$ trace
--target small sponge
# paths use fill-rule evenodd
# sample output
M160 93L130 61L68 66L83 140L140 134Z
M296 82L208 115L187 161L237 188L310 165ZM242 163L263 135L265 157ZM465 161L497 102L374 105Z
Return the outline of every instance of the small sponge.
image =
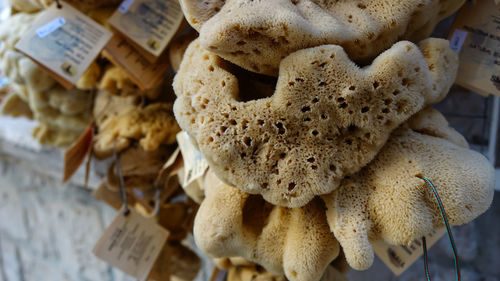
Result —
M122 68L113 65L106 69L100 82L98 88L101 90L107 91L112 94L122 96L143 96L147 97L151 99L156 99L161 93L161 87L156 87L152 89L144 91L141 91L137 85L131 80L126 72Z
M48 7L55 1L52 0L8 0L9 4L18 11L23 12L30 13L35 12ZM122 0L66 0L66 2L70 4L76 8L84 12L108 6L117 6Z
M420 112L406 124L394 132L388 142L373 161L358 173L343 181L340 188L323 198L328 209L327 214L331 229L341 244L350 265L354 268L360 270L368 268L373 263L373 251L370 241L382 239L392 244L400 245L407 244L414 239L430 233L434 229L443 225L437 203L432 190L420 177L426 177L436 186L446 211L450 224L457 225L469 222L485 211L493 200L494 171L488 160L479 153L469 150L462 136L449 127L445 119L435 110L429 108Z
M420 43L420 48L409 42L400 42L382 54L369 66L360 68L351 61L340 46L328 45L297 51L281 61L279 76L273 96L244 102L239 94L248 86L239 84L241 80L233 74L231 65L214 54L201 48L199 41L194 41L187 50L179 71L174 80L174 88L177 98L174 107L175 115L182 129L188 132L205 156L214 172L225 182L250 194L261 194L271 204L295 208L304 206L316 195L329 193L337 187L344 176L355 173L369 162L383 146L392 131L427 104L437 102L445 96L454 81L458 63L457 55L449 46L448 41L440 39L429 39Z
M191 25L200 32L200 42L203 47L244 68L254 72L276 76L281 59L297 50L327 44L336 44L342 46L354 61L365 63L387 49L399 40L408 40L417 42L429 36L437 23L457 10L466 1L462 0L406 0L402 1L366 0L275 0L259 1L225 0L181 0L180 3L186 18Z
M210 170L205 178L205 197L195 218L194 235L197 246L211 257L232 257L239 256L261 265L273 275L286 275L289 280L294 281L304 280L318 281L329 264L339 253L339 247L327 224L324 203L318 198L302 208L291 209L272 205L264 201L261 196L247 194L222 182Z
M118 152L129 146L132 140L138 140L141 147L146 151L154 151L162 144L171 144L175 142L175 135L180 130L173 116L171 109L171 104L165 103L154 103L143 107L139 106L128 108L117 115L108 116L99 127L99 132L95 137L94 152L97 158L105 158L113 155L114 145L115 138Z

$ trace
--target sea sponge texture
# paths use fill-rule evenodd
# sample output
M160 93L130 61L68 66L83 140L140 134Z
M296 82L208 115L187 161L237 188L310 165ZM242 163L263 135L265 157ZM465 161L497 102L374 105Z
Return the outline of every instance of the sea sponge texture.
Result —
M29 13L36 12L40 10L48 7L56 1L50 0L8 0L9 4L18 11L23 12ZM66 2L78 9L85 12L99 8L110 6L116 6L122 1L118 0L67 0Z
M437 23L457 10L466 1L462 0L411 0L397 1L363 0L357 1L345 0L204 0L180 0L181 5L186 18L191 25L200 32L200 42L203 47L240 66L254 72L276 76L281 59L293 52L302 49L327 44L334 44L342 46L353 60L365 63L385 50L398 41L405 40L417 42L429 36Z
M339 255L339 245L329 228L326 218L324 203L318 198L302 208L291 209L272 205L263 200L260 195L250 195L226 184L219 180L210 170L205 178L206 198L202 203L195 219L194 235L197 246L211 257L234 257L238 256L261 265L273 275L285 275L291 281L305 280L319 281L327 266Z
M407 244L414 239L430 233L433 229L444 226L433 191L421 178L426 177L436 186L446 211L450 224L457 225L469 222L485 211L491 203L493 197L494 171L488 160L479 153L469 149L463 137L450 127L442 115L429 107L419 113L403 126L395 131L387 143L374 160L358 173L343 181L340 188L323 198L328 209L327 214L331 229L342 246L349 264L354 268L360 270L368 268L373 263L373 251L370 241L382 239L392 244L401 245Z
M455 78L457 67L457 54L449 48L448 41L440 39L428 39L417 45L406 41L400 42L382 54L369 66L361 68L351 61L341 47L334 45L326 45L297 51L284 59L280 66L280 74L272 97L246 101L239 100L240 87L238 78L226 69L232 66L216 55L203 49L198 40L193 42L187 50L179 71L174 80L174 88L177 98L174 107L175 115L182 129L186 131L202 151L214 172L225 182L250 194L261 194L271 204L295 208L304 206L317 195L330 193L337 187L344 176L355 173L373 159L384 144L392 131L427 104L439 101L446 95Z
M140 105L132 107L126 105L127 109L119 112L118 114L109 116L103 121L99 127L99 133L95 136L94 151L96 157L103 158L109 157L113 154L116 144L116 150L120 151L130 146L132 140L137 140L144 151L154 151L162 144L171 144L175 142L175 135L180 130L174 118L172 111L172 104L160 102L142 106Z

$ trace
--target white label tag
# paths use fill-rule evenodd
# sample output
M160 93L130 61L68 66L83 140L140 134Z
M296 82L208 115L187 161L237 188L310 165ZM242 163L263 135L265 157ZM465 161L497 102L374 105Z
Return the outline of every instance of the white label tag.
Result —
M125 13L129 10L130 6L134 3L134 0L124 0L121 4L118 9L121 13Z
M61 1L62 8L58 8L55 2L51 7L43 11L32 26L15 46L17 49L33 59L43 67L49 70L60 83L69 88L71 84L75 84L92 63L111 37L112 33L88 17L65 2Z
M149 55L145 57L152 62L161 55L176 32L180 25L184 17L178 0L136 0L129 4L127 0L121 4L126 7L120 7L112 16L108 22L117 30L137 45Z
M500 96L500 51L499 47L500 37L500 6L496 5L493 0L485 0L483 1L473 1L469 4L462 7L455 17L455 21L448 36L452 47L456 44L460 46L459 61L459 66L455 83L472 91L487 96L491 94ZM463 35L467 32L467 36Z
M458 53L459 53L467 37L468 33L467 31L456 29L453 33L450 39L450 47Z
M177 140L183 157L184 163L184 178L182 181L183 187L187 186L200 177L204 175L208 168L208 163L202 153L194 147L190 140L189 135L184 131L177 134Z
M57 18L51 21L45 25L41 27L36 30L37 35L41 38L43 38L59 28L60 27L66 23L66 20L62 17L57 17Z
M377 255L396 276L400 275L410 267L423 253L422 240L420 239L416 239L406 246L396 245L391 245L383 241L376 241L372 243L374 250ZM438 241L446 232L445 228L441 228L426 236L426 244L428 249Z
M154 220L146 218L131 208L129 215L125 216L123 210L119 212L110 225L103 234L93 249L95 255L113 266L134 277L140 280L146 280L169 235L168 231L156 224Z

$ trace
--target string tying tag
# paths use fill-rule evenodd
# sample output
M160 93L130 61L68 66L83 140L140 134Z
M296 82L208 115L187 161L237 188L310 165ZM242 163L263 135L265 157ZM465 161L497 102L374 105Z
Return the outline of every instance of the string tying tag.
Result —
M454 263L456 274L456 280L459 281L461 280L461 277L459 263L459 259L453 237L452 233L445 210L443 204L435 187L429 179L423 177L420 179L424 180L427 185L431 187L439 207L442 219L446 228L446 229L452 249L454 257ZM425 237L423 237L422 240L424 260L424 264L426 277L428 281L431 280L429 271L428 262L427 250Z
M115 161L116 174L118 178L119 189L120 191L122 203L123 204L124 216L128 216L130 213L130 211L128 207L126 190L125 189L125 185L121 167L120 159L120 155L117 151L116 144L116 139L114 139L113 144L114 155Z

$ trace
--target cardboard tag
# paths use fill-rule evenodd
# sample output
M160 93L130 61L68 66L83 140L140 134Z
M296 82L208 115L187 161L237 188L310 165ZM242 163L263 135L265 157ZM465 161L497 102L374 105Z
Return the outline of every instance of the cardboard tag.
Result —
M474 1L473 4L465 4L456 17L449 36L450 43L453 49L461 45L459 56L460 60L456 83L464 87L483 95L487 95L491 94L500 95L500 6L497 5L494 0L485 0L481 1Z
M163 52L181 24L184 17L178 0L137 0L129 2L125 0L120 7L112 16L108 21L116 30L129 39L143 56L151 62L156 61Z
M93 196L99 200L104 202L116 210L118 210L122 207L123 203L121 197L120 192L116 191L113 191L108 188L105 182L102 182L98 189L93 192Z
M57 8L55 1L51 7L43 11L30 28L16 45L15 48L31 58L45 69L51 73L57 81L67 88L71 88L84 73L95 59L112 35L111 32L65 2L61 1L62 8Z
M155 181L155 186L161 189L162 193L161 192L160 202L164 202L171 196L176 192L179 187L178 182L174 181L175 177L178 173L183 164L183 160L180 153L180 149L178 147L169 158L162 168L159 172L157 177Z
M63 183L69 180L74 174L78 169L83 162L86 155L90 153L92 146L94 131L94 124L92 121L84 132L75 143L74 143L65 151L64 160Z
M374 250L377 255L396 276L400 275L410 267L419 257L423 255L422 243L422 239L416 239L406 246L392 245L380 240L372 243ZM440 229L436 230L430 234L425 236L426 238L427 250L438 241L446 232L445 227Z
M159 255L147 279L149 281L158 281L171 280L171 275L172 253L172 249L166 244L163 249Z
M182 181L181 180L183 187L187 186L197 179L203 176L209 167L208 163L203 155L200 151L196 149L192 143L188 134L184 130L176 135L178 144L184 160L184 177Z
M132 81L140 87L140 89L144 91L153 88L161 83L164 77L164 75L170 66L168 58L163 56L155 63L151 63L138 52L124 39L118 35L114 35L105 47L102 54L114 64L125 70Z
M146 218L138 213L134 209L130 209L130 213L126 216L120 211L109 226L105 231L95 246L93 252L96 256L129 275L140 280L146 280L167 239L169 232L160 226L156 224L154 220Z

